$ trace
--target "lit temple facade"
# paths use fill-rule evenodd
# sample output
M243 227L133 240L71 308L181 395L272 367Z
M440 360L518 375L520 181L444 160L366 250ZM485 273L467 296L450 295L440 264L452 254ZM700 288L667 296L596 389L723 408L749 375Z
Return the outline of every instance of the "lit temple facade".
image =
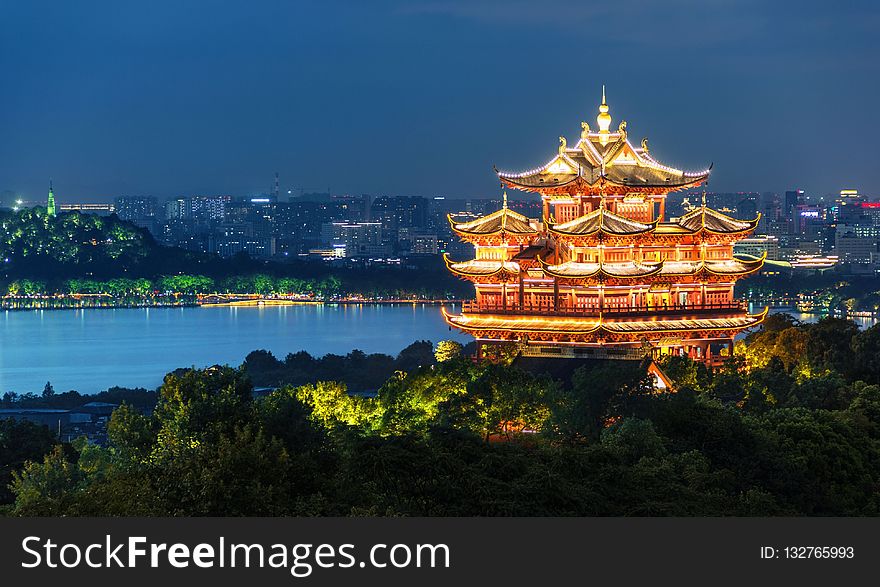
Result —
M755 230L758 220L737 220L707 207L705 202L679 218L665 219L665 198L670 191L697 187L706 181L710 171L684 172L654 160L645 138L637 148L628 140L625 121L613 132L604 93L595 131L584 121L579 140L572 148L562 136L557 154L545 165L525 172L512 173L496 170L504 187L540 194L543 218L532 219L508 209L506 192L501 210L464 223L449 217L453 232L476 248L475 259L459 262L446 258L447 269L475 285L476 300L464 304L460 314L443 313L449 324L475 337L482 352L487 344L510 341L519 344L525 355L638 358L647 354L680 354L711 363L732 352L736 334L761 322L767 313L751 314L734 296L734 282L761 269L764 259L742 260L733 257L733 244Z

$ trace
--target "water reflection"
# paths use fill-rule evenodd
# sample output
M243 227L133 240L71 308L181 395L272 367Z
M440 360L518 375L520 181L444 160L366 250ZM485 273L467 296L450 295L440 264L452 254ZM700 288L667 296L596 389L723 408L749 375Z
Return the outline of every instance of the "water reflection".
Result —
M289 353L305 350L315 355L330 353L345 354L357 347L367 353L382 352L393 355L417 339L433 340L454 339L467 343L470 338L447 328L437 305L403 303L392 305L320 305L129 309L107 309L4 312L0 342L0 393L7 391L39 393L48 380L59 392L74 389L83 392L96 392L113 385L154 387L160 384L164 374L176 368L220 364L239 365L248 352L266 348L282 359Z

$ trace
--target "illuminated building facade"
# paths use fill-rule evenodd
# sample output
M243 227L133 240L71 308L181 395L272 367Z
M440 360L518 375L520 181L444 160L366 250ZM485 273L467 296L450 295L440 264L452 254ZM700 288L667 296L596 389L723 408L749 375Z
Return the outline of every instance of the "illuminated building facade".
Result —
M111 203L70 203L66 204L60 204L59 209L64 212L76 211L81 213L108 216L115 213L115 206Z
M674 220L665 219L665 198L670 191L693 188L706 182L710 171L685 172L658 162L650 152L646 138L638 147L629 142L625 121L611 132L611 116L603 94L595 131L584 121L580 138L572 148L562 136L557 154L547 163L530 171L511 173L496 170L504 187L540 194L543 218L532 219L508 209L506 194L500 211L462 222L449 216L452 231L475 247L475 259L457 263L445 256L448 270L475 284L476 300L464 304L460 314L443 313L450 325L474 336L482 353L487 343L516 342L525 354L555 356L633 356L679 354L710 363L731 352L736 334L761 322L767 313L749 314L745 306L734 298L734 282L761 269L765 256L743 261L733 256L733 244L751 234L760 219L738 220L710 208L705 202Z

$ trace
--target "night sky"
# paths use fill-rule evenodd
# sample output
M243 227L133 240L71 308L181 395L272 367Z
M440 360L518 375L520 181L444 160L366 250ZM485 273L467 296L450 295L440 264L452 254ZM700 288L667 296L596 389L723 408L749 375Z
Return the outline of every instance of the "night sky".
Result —
M223 193L245 195L268 191L278 170L283 189L400 195L492 196L499 190L491 165L514 171L542 164L556 152L560 133L575 142L583 119L594 127L602 84L606 84L614 129L622 118L634 143L646 135L657 159L689 170L715 164L709 190L779 191L798 186L817 196L851 186L880 197L878 97L880 93L880 11L874 2L789 2L702 0L577 2L484 0L419 2L155 1L7 2L0 8L0 190L41 199L51 176L60 202L107 200L122 194L182 195Z

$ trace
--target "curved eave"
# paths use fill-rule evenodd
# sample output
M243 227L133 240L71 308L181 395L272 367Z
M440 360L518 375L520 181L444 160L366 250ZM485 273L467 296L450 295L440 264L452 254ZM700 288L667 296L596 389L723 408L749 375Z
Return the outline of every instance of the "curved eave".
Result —
M598 183L590 183L583 175L571 174L571 177L562 181L540 181L540 174L520 177L503 175L500 171L497 176L508 187L525 191L537 191L543 189L565 188L579 183L588 188L594 188ZM698 186L707 180L708 175L693 177L686 176L677 181L661 182L617 181L606 175L602 177L607 185L623 188L679 190Z
M500 262L499 268L495 270L486 272L469 272L455 267L455 265L460 263L453 262L449 257L447 253L443 253L443 258L446 266L449 271L457 275L470 278L489 277L495 276L501 274L505 274L515 276L519 274L519 271L513 271L505 267L504 263Z
M618 274L607 271L604 264L599 264L598 268L591 273L587 273L574 275L562 273L551 269L552 266L548 264L541 258L537 257L543 271L549 275L562 279L581 279L594 277L600 275L611 278L620 279L635 279L653 276L661 272L663 264L662 262L656 265L651 267L650 271L636 274Z
M748 321L744 323L731 326L718 325L712 324L704 325L694 324L702 321L700 319L688 320L681 320L681 325L674 328L640 329L616 329L608 327L616 322L603 322L599 327L604 331L615 334L660 334L693 331L741 331L756 326L765 320L770 307L765 307L764 311L758 314L746 314ZM621 321L615 323L624 324L629 323Z
M697 176L689 176L685 175L671 181L657 182L635 181L618 181L609 176L607 169L604 178L607 184L628 188L660 188L670 190L677 190L695 187L705 182L708 178L708 174Z
M670 270L664 273L661 271L662 275L673 276L692 276L697 274L701 269L700 265L696 264L692 265L690 269L686 271L677 271L673 270L673 266L668 266L663 262L663 268L669 268Z
M531 332L550 332L568 335L580 335L591 334L597 331L601 328L601 321L596 321L594 325L590 328L573 330L555 327L552 324L545 328L523 326L523 327L512 326L474 325L462 324L455 321L456 317L461 319L462 315L453 315L448 313L445 307L441 308L444 319L448 325L464 331L486 331L499 330L527 334ZM549 322L546 318L536 317L532 319L528 318L524 318L520 316L517 321L534 324L542 321ZM508 322L514 322L512 319Z
M618 279L635 279L653 276L659 274L662 270L662 262L661 262L651 268L648 272L629 275L621 274L617 274L609 272L602 267L602 274L605 276Z
M554 226L547 224L547 228L548 232L556 235L570 237L587 237L595 235L601 232L601 227L597 227L596 229L589 232L580 232L580 233L561 231L563 230L557 230Z
M529 237L538 235L538 231L534 229L524 232L509 229L502 223L499 229L492 231L478 231L465 229L456 224L451 214L447 214L447 219L450 225L451 230L457 234L462 236L473 237L487 237L498 236L506 234L516 237Z
M554 234L567 237L589 237L600 233L609 236L618 236L622 237L635 236L646 234L655 230L659 219L656 219L649 223L641 223L647 224L647 228L636 231L626 232L619 232L610 230L600 224L597 228L589 232L571 232L557 229L555 225L547 225L547 230Z
M743 276L752 274L761 269L766 259L767 253L765 250L761 257L757 258L754 260L746 260L736 259L737 261L745 266L745 270L739 271L720 271L712 270L708 264L704 264L705 270L709 273L716 275L730 275Z
M539 190L545 188L555 188L566 187L576 183L580 180L583 180L583 176L576 174L571 174L571 177L562 181L540 181L541 174L537 173L533 175L519 177L513 176L506 176L502 174L504 172L498 172L498 176L501 181L506 183L507 187L528 191L533 190ZM582 182L587 186L592 186L587 181ZM523 181L532 178L536 178L531 181Z
M580 279L594 277L601 272L601 264L594 272L577 275L569 275L555 271L549 268L552 266L539 256L536 256L542 270L547 274L560 279Z
M732 230L717 230L709 228L706 224L704 218L701 226L695 229L688 228L679 221L677 224L689 234L697 234L701 232L716 235L735 235L747 233L756 229L762 215L759 211L753 220L740 220L721 214L723 216L730 221L738 223L745 223L749 226L740 229Z
M753 220L747 221L740 221L742 222L746 222L750 225L746 228L730 231L721 231L708 228L704 226L703 229L706 233L721 235L736 235L751 232L755 230L761 217L761 213L758 213L757 217Z
M506 319L500 316L496 318L503 324L465 324L455 320L464 318L464 315L450 315L445 308L440 308L444 319L450 326L469 332L499 330L526 334L530 332L550 332L565 335L589 335L600 331L619 335L662 334L692 331L741 331L759 325L766 317L770 308L766 307L760 314L747 314L745 323L728 326L721 324L706 324L709 320L684 320L668 322L680 322L678 326L659 328L636 328L628 329L614 328L614 324L632 324L636 322L606 322L600 317L586 329L575 329L559 327L572 320L562 318L558 319L537 317L532 318L519 316L514 319ZM485 315L483 320L492 320L495 315ZM643 324L648 321L638 321ZM523 326L518 326L518 321Z

